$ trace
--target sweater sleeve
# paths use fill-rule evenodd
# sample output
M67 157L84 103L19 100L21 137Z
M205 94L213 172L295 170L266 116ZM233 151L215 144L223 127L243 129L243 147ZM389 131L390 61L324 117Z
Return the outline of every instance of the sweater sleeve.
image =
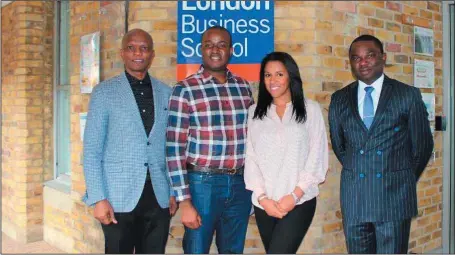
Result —
M266 192L265 187L265 182L262 174L258 165L258 161L257 156L253 143L253 137L252 133L254 132L253 122L254 108L256 107L250 107L248 118L248 130L246 152L245 166L244 177L245 181L246 189L253 191L255 198L262 194Z
M298 185L304 192L303 201L306 201L318 195L319 191L318 186L320 183L324 182L328 168L328 144L325 125L321 109L317 103L308 104L307 117L307 123L309 135L308 134L309 150L308 157L303 169L300 169Z

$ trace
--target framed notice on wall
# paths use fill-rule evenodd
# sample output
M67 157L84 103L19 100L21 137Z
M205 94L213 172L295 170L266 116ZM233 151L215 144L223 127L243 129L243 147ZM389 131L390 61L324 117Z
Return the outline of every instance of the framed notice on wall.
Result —
M414 86L420 88L434 88L434 63L435 62L416 59L414 61Z
M81 141L83 141L85 128L86 124L87 116L87 112L81 112L80 114L79 112L80 122L80 137Z
M434 121L435 119L435 94L433 93L420 93L422 94L422 98L427 109L428 115L429 113L428 118L430 121Z
M81 93L91 93L94 86L99 83L100 77L100 32L96 32L94 33L88 34L81 37L80 46L81 44L80 59L80 85Z
M434 33L432 29L414 26L414 53L417 54L429 56L433 56L434 54Z

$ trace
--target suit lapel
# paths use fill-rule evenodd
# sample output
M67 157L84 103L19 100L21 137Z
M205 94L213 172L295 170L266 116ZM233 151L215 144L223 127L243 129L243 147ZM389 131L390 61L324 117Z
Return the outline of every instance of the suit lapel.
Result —
M368 132L368 130L362 120L359 113L358 106L358 81L356 81L351 88L349 94L349 99L351 110L357 123L361 126L363 131L366 132Z
M159 86L158 81L150 76L151 80L153 93L154 111L154 125L153 125L148 137L149 139L157 125L155 124L160 120L162 113L162 112L165 107L164 105L163 107L163 97L162 92Z
M374 129L380 122L384 114L385 109L386 109L393 90L393 86L391 83L391 79L384 75L384 79L382 88L381 93L376 111L373 121L373 122L368 132L372 132Z
M129 115L132 119L139 131L140 130L144 135L146 138L146 134L144 126L142 120L137 103L128 80L124 72L123 72L121 76L120 77L120 93L126 101L124 106L130 114Z

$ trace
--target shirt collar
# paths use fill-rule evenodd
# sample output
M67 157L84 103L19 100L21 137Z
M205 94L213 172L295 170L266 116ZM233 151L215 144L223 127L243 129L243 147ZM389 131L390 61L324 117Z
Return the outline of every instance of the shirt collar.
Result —
M216 81L216 80L209 72L205 71L205 69L203 65L202 64L197 72L198 75L202 78L204 83L212 79ZM235 77L230 70L226 68L226 80L228 81L231 79L235 79Z
M140 80L135 77L134 76L130 74L125 70L125 74L130 84L136 84L140 82L142 82L146 84L149 83L151 83L150 77L148 73L148 71L146 74L144 78L145 79Z
M381 76L370 85L368 85L362 81L359 80L358 82L359 84L359 91L364 91L365 87L370 86L374 88L373 92L375 92L380 93L382 89L384 78L384 74L381 75Z

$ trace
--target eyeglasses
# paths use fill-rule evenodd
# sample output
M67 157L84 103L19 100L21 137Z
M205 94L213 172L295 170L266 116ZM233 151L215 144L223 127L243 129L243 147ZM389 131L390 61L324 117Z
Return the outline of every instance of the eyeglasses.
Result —
M123 50L130 53L135 53L138 49L140 53L147 53L151 51L151 48L147 46L137 46L139 47L135 46L130 45L126 46Z
M351 56L350 60L353 62L358 63L363 61L364 60L369 61L377 58L378 57L382 56L384 54L377 52L370 52L364 57L356 56L358 55Z

